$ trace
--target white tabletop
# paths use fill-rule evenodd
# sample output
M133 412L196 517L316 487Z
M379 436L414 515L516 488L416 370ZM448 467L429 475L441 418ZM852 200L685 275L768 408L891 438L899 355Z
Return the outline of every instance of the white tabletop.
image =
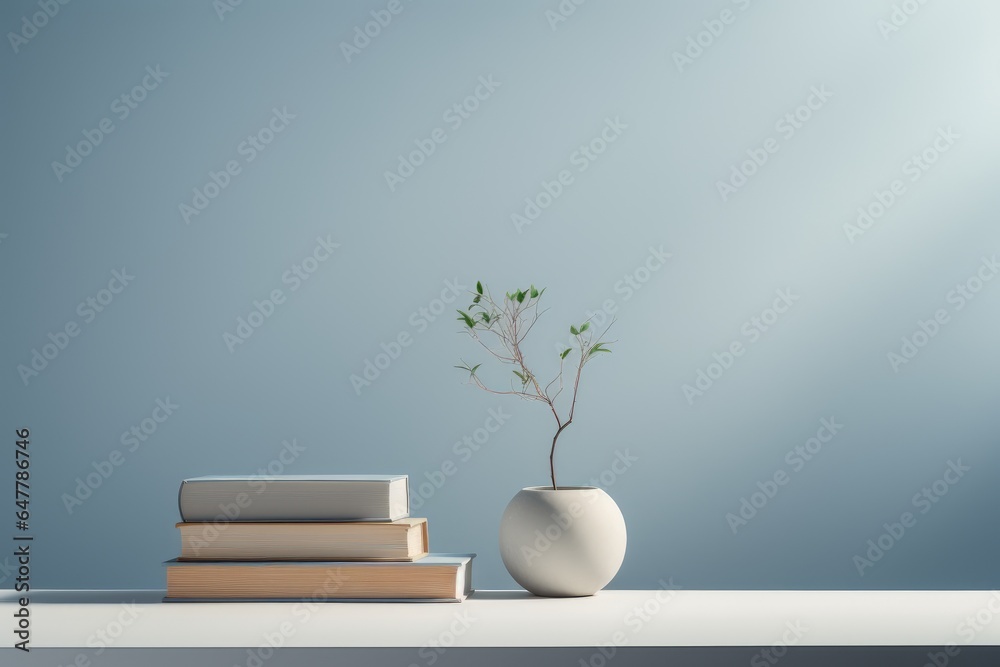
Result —
M250 647L267 645L298 647L408 647L441 646L482 647L507 646L536 647L593 646L610 643L620 646L851 646L1000 645L1000 599L1000 593L988 591L644 591L608 590L590 598L544 599L513 591L478 591L462 603L162 603L163 591L34 591L29 606L33 648L156 647ZM10 622L17 607L17 594L8 591L0 595L0 615Z

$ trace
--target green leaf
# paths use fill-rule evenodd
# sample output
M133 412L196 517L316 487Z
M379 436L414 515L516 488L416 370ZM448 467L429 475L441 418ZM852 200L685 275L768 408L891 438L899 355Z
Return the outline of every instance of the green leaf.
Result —
M481 315L483 320L488 323L490 322L490 317L489 313L485 312L484 311Z
M568 348L562 352L560 356L561 359L565 359L572 350L572 348Z
M612 351L603 346L607 345L604 343L598 343L589 350L587 356L589 357L595 354L600 352L611 353Z
M530 285L530 297L533 298L537 298L540 294L540 292L536 289L534 285Z
M483 364L478 364L470 369L469 369L471 374L475 374L476 370Z
M477 281L477 285L476 286L478 294L481 295L484 293L484 289L482 284L481 281Z
M457 312L461 315L458 319L459 321L463 321L469 328L474 328L475 324L474 320L466 313L464 311L458 310Z
M581 333L586 331L590 326L589 322L582 324L579 329Z
M574 326L571 325L570 329L570 333L573 335L579 335L580 331Z
M526 295L525 292L519 290L516 295L516 299L518 303L522 303L523 302Z
M480 302L481 296L482 295L476 295L473 300L473 304L477 304Z
M528 382L528 377L524 374L518 371L514 370L513 373L521 380L523 384L527 384Z

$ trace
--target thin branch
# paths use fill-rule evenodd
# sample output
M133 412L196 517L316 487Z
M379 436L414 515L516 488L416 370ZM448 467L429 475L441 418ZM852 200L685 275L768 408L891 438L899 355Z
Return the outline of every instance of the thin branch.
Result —
M586 355L581 352L581 360L578 367L574 383L572 400L567 422L568 423L572 421L574 416L582 370L586 362Z
M529 393L516 391L501 391L492 389L488 387L474 374L472 374L472 378L477 386L481 389L489 393L497 395L515 395L525 399L531 400L544 401L544 399Z
M559 373L547 384L544 390L545 395L548 396L549 389L556 381L560 381L560 391L563 383L561 382L562 378L564 359L560 358L560 364Z
M528 328L522 335L518 341L519 344L527 335L541 316L549 310L547 309L543 310L541 313L537 312L537 307L538 305L536 301L535 306L535 311L531 322Z
M503 356L503 354L495 350L482 341L478 335L473 335L473 338L494 357L506 363L516 363L516 360L512 357Z

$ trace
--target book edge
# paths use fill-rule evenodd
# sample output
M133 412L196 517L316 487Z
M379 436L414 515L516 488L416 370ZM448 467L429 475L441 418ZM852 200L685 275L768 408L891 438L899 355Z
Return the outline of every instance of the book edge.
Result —
M413 564L418 563L422 566L451 566L456 568L470 562L475 558L477 554L457 554L429 553L417 561L384 561L362 560L333 561L329 560L271 560L267 561L261 560L246 561L218 560L212 561L190 560L182 560L178 557L161 562L164 567L177 566L187 566L210 563L222 565L233 565L238 566L274 564L279 565L286 565L290 563L297 563L312 566L317 566L322 564L356 566L360 564L385 565L396 564ZM434 557L455 559L451 561L434 563L421 562Z

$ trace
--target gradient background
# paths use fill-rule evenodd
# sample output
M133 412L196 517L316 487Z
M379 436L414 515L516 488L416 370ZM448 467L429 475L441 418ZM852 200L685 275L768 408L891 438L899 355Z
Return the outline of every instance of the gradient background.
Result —
M877 24L892 13L892 2L586 2L553 30L545 14L559 3L411 2L348 64L340 47L387 2L245 2L220 17L209 1L68 3L15 54L8 41L1 57L5 213L1 237L3 486L12 504L14 429L31 428L33 586L57 588L159 588L163 561L178 554L176 490L185 476L254 472L276 460L286 439L306 448L284 473L408 473L414 487L451 459L458 470L413 513L429 517L434 551L477 551L476 587L513 588L495 544L500 514L518 488L546 483L551 417L539 406L476 392L452 366L460 359L484 361L448 310L421 330L410 317L439 297L448 279L470 287L480 278L498 290L544 285L549 307L527 350L540 375L555 369L555 342L608 298L617 304L616 353L587 367L574 425L564 433L557 463L561 483L586 484L626 451L639 461L606 486L627 518L630 545L614 588L655 588L661 578L687 588L994 588L999 552L997 464L1000 280L956 312L946 296L1000 248L998 6L985 0L928 3L886 39ZM741 332L786 287L801 299L692 405L682 392ZM908 190L870 231L850 244L842 227L897 177ZM913 361L894 372L885 357L940 307L953 318ZM906 510L918 514L916 525L861 577L852 559ZM245 344L230 352L222 336L276 287L288 298ZM241 160L242 173L188 225L177 209L231 159ZM782 148L726 203L715 184L771 136ZM383 175L438 126L449 136L412 176L391 193ZM50 166L106 116L117 128L60 183ZM27 387L16 370L71 320L82 331ZM576 181L520 234L510 219L564 168ZM910 183L901 166L950 125L961 138L918 182ZM780 469L792 479L735 535L725 518ZM76 307L124 266L136 279L91 323L83 324ZM910 500L957 459L972 469L928 513L919 515ZM342 247L292 293L281 275L328 235ZM243 162L236 147L267 123L276 106L296 117L252 163ZM793 472L784 455L814 435L824 416L845 426L802 471ZM737 19L681 72L672 57L727 7ZM403 331L414 340L359 396L349 380ZM607 117L628 124L620 139L580 174L570 156L599 134ZM166 397L181 407L132 453L119 438ZM823 84L835 95L789 140L774 125ZM123 121L109 107L157 65L170 76ZM489 75L502 85L456 130L441 117ZM63 500L117 448L125 461L71 514ZM452 448L500 406L511 418L466 462ZM632 295L621 286L661 244L673 257ZM5 35L39 7L19 0L0 8ZM13 586L10 556L0 566L4 586Z

